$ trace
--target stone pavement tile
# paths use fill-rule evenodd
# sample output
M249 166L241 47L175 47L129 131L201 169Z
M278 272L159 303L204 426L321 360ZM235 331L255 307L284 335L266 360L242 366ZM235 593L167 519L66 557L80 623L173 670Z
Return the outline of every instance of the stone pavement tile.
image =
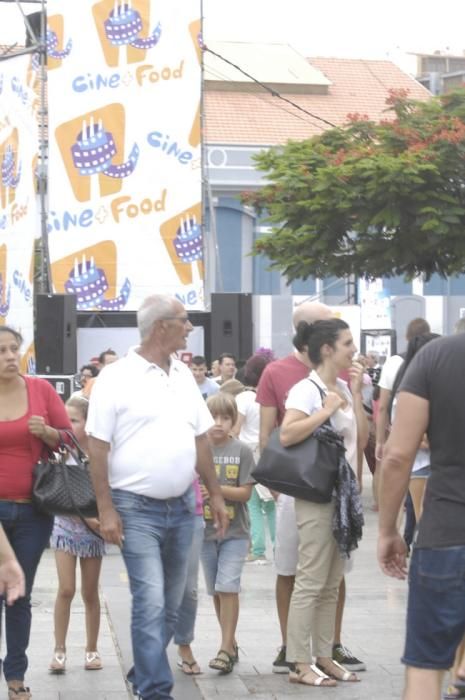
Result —
M221 695L222 698L226 694L239 697L248 695L248 691L247 687L239 676L235 674L222 675L218 673L215 675L204 675L196 677L196 683L199 688L205 697L211 697L212 694Z
M200 576L198 613L193 651L204 673L192 679L175 670L176 648L172 645L168 651L175 678L174 697L178 700L237 700L252 698L259 700L285 700L320 695L319 690L289 683L286 674L272 674L271 665L280 644L280 636L275 604L275 574L273 566L257 566L248 563L244 568L237 635L240 651L240 662L229 676L222 676L208 668L208 662L219 650L220 634L211 599L206 595L202 572ZM405 623L407 583L385 577L379 569L376 558L377 516L366 507L366 523L364 539L355 555L353 571L346 576L347 596L343 627L343 643L367 664L368 672L360 674L361 682L356 684L340 683L335 694L344 700L397 700L401 697L404 669L399 660L402 653ZM119 554L105 558L102 579L102 591L109 607L112 627L117 631L118 646L122 651L124 665L127 669L131 662L129 634L129 591L123 574L124 566ZM325 690L322 695L333 695L333 691ZM365 505L371 503L371 497L366 496ZM370 485L367 477L367 494ZM48 697L42 700L56 700Z
M128 700L128 694L119 692L108 692L98 689L91 693L84 693L81 691L67 691L60 693L59 700ZM35 694L33 699L35 700Z
M368 672L360 674L361 682L356 684L339 684L337 694L347 700L392 700L401 696L404 669L399 660L402 650L405 623L406 583L387 578L380 571L376 559L377 516L367 509L365 536L355 556L353 571L346 576L347 596L343 628L343 643L368 664ZM224 700L238 692L240 697L279 699L305 697L316 690L288 682L286 674L272 674L271 665L280 643L279 629L275 606L275 572L272 566L257 566L248 563L244 568L237 635L240 651L240 661L231 675L212 679L209 671L195 680L205 700L221 696ZM211 601L205 593L202 574L201 573L198 616L194 649L196 656L204 670L218 648L219 630ZM238 677L243 685L227 686Z
M29 660L29 667L25 681L31 688L34 700L109 700L129 700L130 696L124 678L119 655L105 605L102 598L99 646L104 667L98 671L84 671L85 637L85 611L79 591L79 568L77 572L77 590L71 609L71 615L67 643L67 669L64 675L49 674L48 668L53 652L54 645L53 628L53 611L57 586L56 570L53 552L47 549L40 564L32 597L33 602L31 639L28 652Z

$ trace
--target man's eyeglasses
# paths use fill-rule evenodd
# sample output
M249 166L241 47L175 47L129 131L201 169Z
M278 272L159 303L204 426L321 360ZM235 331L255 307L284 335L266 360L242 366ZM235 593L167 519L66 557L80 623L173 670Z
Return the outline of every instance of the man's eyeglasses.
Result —
M163 321L166 320L178 320L185 324L189 322L189 318L186 314L186 316L170 316L164 317L161 319L159 319Z

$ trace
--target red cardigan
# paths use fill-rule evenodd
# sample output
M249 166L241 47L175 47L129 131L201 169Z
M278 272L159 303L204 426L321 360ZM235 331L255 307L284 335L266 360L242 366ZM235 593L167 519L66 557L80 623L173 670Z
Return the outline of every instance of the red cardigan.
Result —
M27 424L29 417L34 415L43 417L47 425L59 429L72 429L64 404L52 386L45 380L31 376L22 376L26 384L28 400L28 406L26 415L16 421L0 422L0 499L21 499L30 498L32 490L32 473L35 465L44 451L45 444L41 439L34 436L28 431ZM14 433L18 441L16 445L9 439ZM7 449L2 449L7 443Z

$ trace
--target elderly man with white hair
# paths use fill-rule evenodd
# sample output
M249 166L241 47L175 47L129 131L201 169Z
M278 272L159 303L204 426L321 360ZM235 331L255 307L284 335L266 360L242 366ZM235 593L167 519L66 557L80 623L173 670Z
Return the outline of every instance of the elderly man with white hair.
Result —
M101 533L105 540L121 547L128 574L132 598L131 628L134 665L127 677L141 700L171 700L173 679L165 650L172 637L186 581L188 556L194 530L195 500L192 486L197 470L210 495L210 505L215 526L220 536L227 527L228 517L216 475L206 434L213 421L188 367L173 357L173 353L184 348L192 326L183 305L177 299L155 294L144 300L137 314L141 343L123 358L109 365L97 379L91 396L87 426L91 469L98 505Z

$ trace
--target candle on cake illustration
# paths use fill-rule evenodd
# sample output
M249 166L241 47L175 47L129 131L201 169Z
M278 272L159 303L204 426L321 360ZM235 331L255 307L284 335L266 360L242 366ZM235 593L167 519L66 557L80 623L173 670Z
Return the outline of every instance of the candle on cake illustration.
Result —
M198 221L200 217L200 204L184 212L164 223L160 228L160 233L178 275L180 282L185 285L190 283L200 287L203 276L203 235L201 225Z
M96 124L92 115L88 125L85 119L82 124L82 129L71 149L73 163L80 175L90 176L102 173L109 177L118 179L125 178L133 172L137 164L140 151L138 144L134 144L126 162L119 164L112 164L112 160L117 153L117 149L113 135L104 129L102 118Z
M115 0L114 7L110 12L108 17L104 23L105 35L109 42L114 46L131 46L138 49L145 50L152 48L158 43L161 35L161 24L159 23L148 37L144 38L140 36L143 28L143 23L141 15L137 9L132 7L131 0L127 0L120 3L119 0Z
M78 310L88 310L92 309L117 311L123 309L127 303L131 289L131 285L130 281L127 277L118 296L112 299L104 298L109 286L105 271L102 267L97 267L92 256L88 261L84 252L80 263L75 257L73 269L69 271L69 276L64 286L67 293L76 294L76 305Z
M17 154L14 150L11 142L6 144L1 161L1 204L3 208L14 201L15 197L15 191L20 181L21 175L21 162L17 163Z

